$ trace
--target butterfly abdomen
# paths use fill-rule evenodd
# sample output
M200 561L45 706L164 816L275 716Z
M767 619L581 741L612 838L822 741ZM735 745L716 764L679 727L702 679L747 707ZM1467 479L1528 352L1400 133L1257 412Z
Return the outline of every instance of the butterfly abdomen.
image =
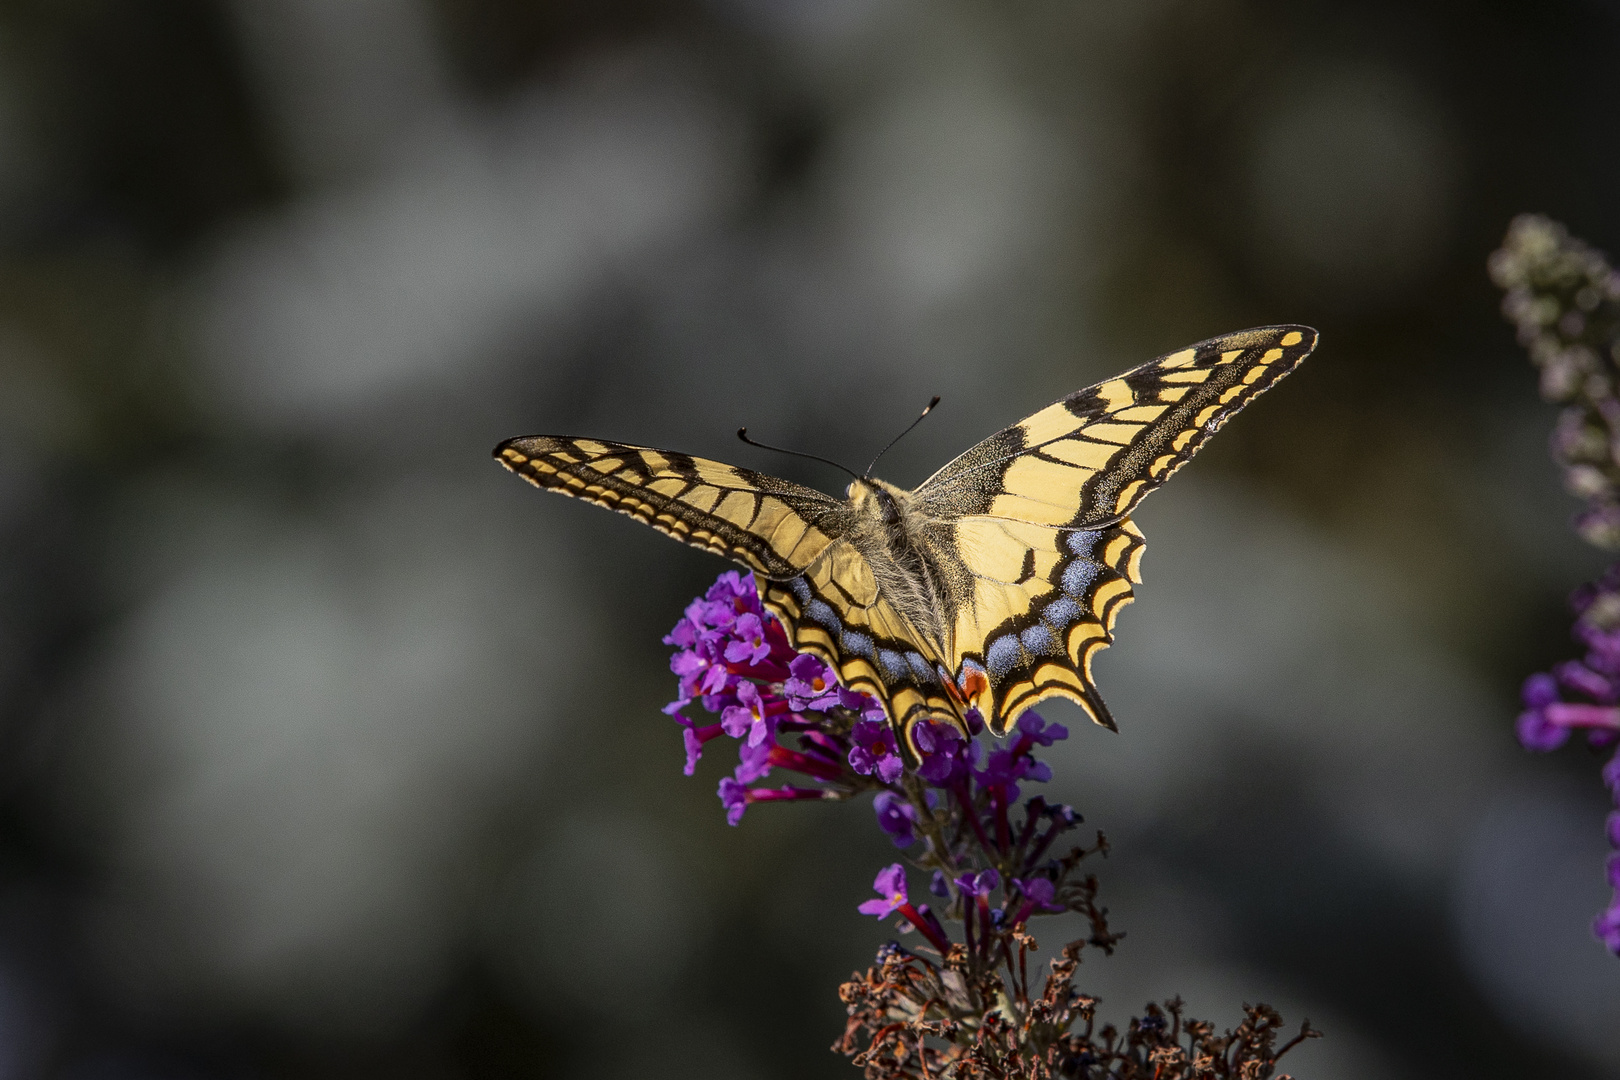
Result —
M943 655L944 633L941 599L936 584L937 576L929 565L918 534L923 523L910 503L909 493L881 480L864 480L850 485L849 501L858 523L849 538L870 564L879 591L928 643Z

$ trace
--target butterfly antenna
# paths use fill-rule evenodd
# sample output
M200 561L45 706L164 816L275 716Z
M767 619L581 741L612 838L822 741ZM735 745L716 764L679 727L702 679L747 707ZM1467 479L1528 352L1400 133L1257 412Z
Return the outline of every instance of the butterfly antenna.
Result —
M800 457L830 465L844 472L857 480L865 479L846 467L834 461L815 455L774 446L759 442L747 436L747 428L738 428L737 434L739 439L748 445L792 456Z
M895 445L915 428L941 401L940 396L934 396L916 419L877 454L867 468L864 475L865 478L870 478L873 469L879 460Z

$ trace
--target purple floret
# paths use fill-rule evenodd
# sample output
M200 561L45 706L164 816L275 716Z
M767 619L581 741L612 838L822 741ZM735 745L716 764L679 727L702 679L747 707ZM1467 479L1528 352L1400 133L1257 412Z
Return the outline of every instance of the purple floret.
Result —
M1045 747L1067 738L1069 734L1067 727L1056 723L1048 723L1031 709L1021 715L1016 726L1025 750L1031 744L1037 744Z
M847 757L850 765L858 775L869 776L875 773L884 783L893 783L902 775L904 768L892 730L884 720L861 720L854 725L850 735L852 746Z
M760 664L771 655L772 647L767 638L765 624L759 615L749 612L737 618L733 632L733 639L725 646L723 654L727 662L752 666Z
M745 783L752 783L765 777L772 769L771 752L775 746L774 742L751 745L746 743L739 750L739 764L734 771L736 779Z
M1593 932L1613 954L1620 956L1620 903L1614 903L1593 922Z
M863 914L883 918L909 903L904 869L900 863L894 863L878 873L874 882L874 890L879 894L879 898L866 901L859 905L858 910Z
M832 669L816 656L803 652L789 663L789 677L782 686L792 711L813 711L824 712L840 705L840 688Z
M891 839L896 847L905 848L915 842L914 826L917 818L916 809L908 802L892 791L881 791L875 796L873 805L879 825Z
M1054 902L1056 890L1054 882L1044 877L1035 877L1030 879L1013 881L1025 898L1011 919L1013 925L1026 922L1030 915L1038 911L1052 913L1063 911L1064 907Z
M1569 729L1549 722L1545 709L1531 709L1521 713L1515 722L1515 734L1521 745L1528 750L1546 752L1557 749L1569 739Z
M770 716L770 707L757 684L750 681L741 681L736 690L737 704L726 707L721 714L721 723L726 733L734 738L746 739L748 746L759 746L775 733L774 717Z
M981 871L976 875L970 873L959 876L953 882L962 895L986 899L1000 884L1000 877L997 871L992 868Z
M917 771L920 776L936 786L949 787L966 777L971 767L977 760L978 744L963 739L960 733L951 725L925 720L918 723L912 733L912 739L921 756Z
M748 801L748 790L745 784L732 777L726 777L721 780L718 789L719 798L727 812L728 825L737 826L743 817Z

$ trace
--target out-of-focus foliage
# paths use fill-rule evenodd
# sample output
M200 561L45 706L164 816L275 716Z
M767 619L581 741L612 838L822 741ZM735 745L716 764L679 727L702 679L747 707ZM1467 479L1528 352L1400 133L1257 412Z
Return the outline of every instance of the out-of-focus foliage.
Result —
M719 565L607 514L534 496L487 460L500 438L549 430L661 445L774 469L735 445L736 428L824 456L864 460L936 393L943 406L884 461L898 484L1058 396L1186 342L1251 325L1302 321L1322 330L1319 352L1146 507L1146 582L1096 673L1121 732L1082 731L1053 751L1054 800L1078 802L1111 839L1109 924L1127 937L1076 979L1122 1015L1174 993L1223 1031L1247 996L1332 1032L1287 1059L1300 1077L1616 1077L1617 971L1585 926L1603 902L1601 798L1582 763L1524 756L1509 732L1517 680L1568 652L1564 593L1596 572L1544 450L1549 417L1479 265L1515 212L1539 208L1609 251L1620 245L1610 78L1620 15L1595 0L1450 5L1171 0L1144 3L851 0L352 0L20 0L0 10L0 1072L22 1076L851 1076L826 1040L846 1019L830 989L871 959L873 926L850 908L890 849L862 806L782 806L729 830L713 807L721 765L682 778L660 637ZM836 478L795 464L792 479L826 487Z

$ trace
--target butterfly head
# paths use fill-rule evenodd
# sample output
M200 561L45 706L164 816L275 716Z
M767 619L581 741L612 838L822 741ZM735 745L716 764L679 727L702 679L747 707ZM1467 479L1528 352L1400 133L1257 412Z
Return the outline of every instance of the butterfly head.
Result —
M862 513L879 519L887 526L898 525L904 518L909 496L904 490L884 481L868 477L852 481L846 490L846 497L853 508Z

